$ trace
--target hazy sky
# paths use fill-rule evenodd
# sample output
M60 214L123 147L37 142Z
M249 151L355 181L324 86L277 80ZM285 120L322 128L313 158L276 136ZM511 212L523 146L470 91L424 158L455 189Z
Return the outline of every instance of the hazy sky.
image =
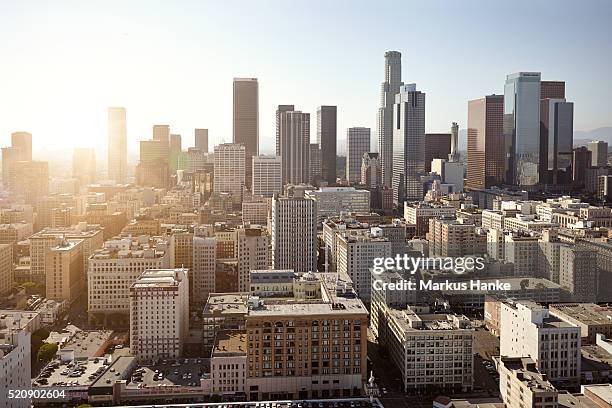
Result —
M183 134L183 146L193 144L193 127L208 127L212 143L231 140L232 77L258 77L260 86L260 150L273 151L276 104L293 104L312 115L311 137L315 139L316 107L321 104L338 105L338 137L343 140L348 126L374 126L383 72L383 55L386 50L400 50L403 55L403 81L416 83L427 95L427 132L447 131L452 120L465 127L467 119L467 101L491 93L502 93L506 74L517 71L541 71L543 79L567 81L567 98L575 103L575 130L585 130L612 125L612 1L469 1L335 1L331 0L285 1L19 1L1 0L0 5L0 145L8 144L10 132L23 129L33 133L35 150L85 146L106 149L106 107L123 106L127 108L129 149L137 150L136 140L151 138L152 124L170 124L173 133Z

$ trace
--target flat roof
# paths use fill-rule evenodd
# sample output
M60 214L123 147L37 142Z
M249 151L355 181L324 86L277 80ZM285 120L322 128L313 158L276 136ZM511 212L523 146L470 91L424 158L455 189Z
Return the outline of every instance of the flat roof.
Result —
M215 340L215 343L213 348L212 357L221 357L238 353L242 353L246 355L246 332L238 330L218 330Z
M44 368L36 379L32 380L33 387L52 387L56 386L79 387L89 387L101 375L110 367L105 358L101 357L85 360L62 363L60 360L55 360L50 363ZM42 378L46 378L47 384L41 384L36 381Z
M129 369L136 360L136 357L129 355L131 356L120 356L114 360L114 361L102 375L96 379L92 386L97 388L106 387L112 386L116 380L126 379L131 373Z
M549 305L550 310L555 309L561 313L584 324L591 325L612 325L612 307L605 306L601 306L591 303L565 303L563 304L553 304Z
M73 350L75 359L82 358L86 358L95 357L95 353L111 338L112 332L111 330L99 330L97 331L78 331L62 346L60 351Z

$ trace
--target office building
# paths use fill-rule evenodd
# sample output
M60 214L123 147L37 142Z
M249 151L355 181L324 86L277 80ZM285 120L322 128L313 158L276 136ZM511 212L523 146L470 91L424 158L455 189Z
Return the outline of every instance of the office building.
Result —
M451 129L451 148L450 153L448 157L448 162L455 162L459 161L459 152L458 147L459 131L459 127L456 122L452 122Z
M8 295L13 288L14 284L14 280L13 251L13 244L7 243L0 243L0 296Z
M382 172L379 157L379 153L371 153L369 152L364 154L362 157L360 173L361 173L360 182L365 188L374 189L379 188L382 184Z
M317 203L313 198L289 197L275 197L272 201L271 230L272 269L292 269L299 272L317 271Z
M184 342L188 334L189 319L188 298L189 294L187 269L152 269L144 272L130 287L130 349L133 355L142 360L149 360L169 358L178 358L182 356Z
M558 407L558 392L545 375L538 370L534 361L528 357L502 357L495 357L500 380L499 382L500 396L504 402L504 406L508 408L519 408L523 407L546 408Z
M65 301L69 304L76 300L82 293L85 288L86 278L86 274L84 266L84 240L80 239L62 239L59 244L48 249L45 256L46 296L47 298L61 302Z
M591 250L581 245L561 245L559 253L559 283L563 289L567 291L571 296L572 300L576 302L593 302L597 300L598 284L598 275L596 259L593 255Z
M244 201L242 204L242 217L243 225L256 225L267 226L268 220L268 215L270 207L270 199L260 199L253 199L253 201Z
M321 184L322 174L322 153L320 148L317 143L311 143L309 146L309 183L314 186Z
M252 196L260 196L268 198L272 197L274 193L282 193L282 157L272 156L260 155L253 157L252 170Z
M351 187L322 187L316 190L306 190L306 196L311 198L317 202L317 225L320 226L325 219L334 216L339 216L341 212L369 213L370 209L370 192L367 190L362 190Z
M250 190L252 167L252 157L259 154L258 144L259 140L258 113L258 83L257 78L234 78L233 83L233 143L243 145L245 149L245 165L246 185Z
M431 163L433 159L443 159L445 160L449 157L451 149L451 141L452 137L451 133L426 133L424 141L425 161L425 172L429 173L431 170Z
M349 183L361 183L361 167L364 154L370 152L370 128L360 127L347 128L347 143L346 147L347 151L346 158L346 178Z
M429 254L434 257L464 257L470 255L483 255L486 251L486 235L477 233L478 227L472 224L463 224L455 220L447 219L437 219L433 218L429 220L429 231L427 235L429 243Z
M505 160L503 124L504 95L491 95L480 99L473 100L468 102L467 156L467 177L466 184L468 188L477 189L483 189L503 184L505 177Z
M337 106L320 106L317 110L317 142L321 150L322 160L322 179L329 184L336 184L336 167L337 133Z
M384 57L385 57L384 72L384 80L381 85L380 104L377 117L378 151L381 165L382 179L382 186L387 187L392 187L393 163L394 129L394 111L395 97L400 91L400 86L404 84L401 80L401 53L397 51L386 51Z
M572 154L572 182L578 185L583 185L585 182L585 174L587 169L591 166L592 158L592 152L588 148L584 146L579 146L581 147L574 148Z
M243 200L244 189L245 185L245 146L241 144L231 143L226 143L214 147L214 177L213 188L215 193L230 193L235 206L240 206Z
M117 183L122 184L127 181L127 141L126 118L126 110L122 107L110 107L108 110L108 160L107 164L108 172L108 178L115 181Z
M587 147L591 154L591 167L603 167L607 166L608 156L608 143L604 141L593 141L588 143Z
M582 345L592 345L597 343L596 335L601 334L608 338L612 338L612 319L609 317L612 316L612 307L590 303L561 303L557 304L549 304L549 312L556 317L580 328L581 331Z
M423 197L423 186L421 178L425 170L425 93L416 90L416 84L401 85L400 92L395 96L393 139L393 173L392 184L394 196L394 205L401 206L404 201L420 201ZM383 179L385 178L383 169Z
M573 144L573 103L567 102L563 99L542 99L540 103L540 175L541 183L555 185L562 184L567 185L571 183L572 178L571 171Z
M537 185L540 181L539 173L540 141L540 82L541 76L539 72L520 72L507 76L504 91L504 137L506 144L506 183L528 189Z
M75 148L73 152L73 158L72 177L78 179L81 185L86 186L84 185L93 184L96 180L96 161L95 150L92 148Z
M17 161L9 164L8 173L8 188L12 198L16 200L21 199L27 204L36 204L43 199L49 192L49 177L48 162L38 161Z
M194 147L203 153L208 153L208 129L200 129L196 128L194 132L194 139L195 137L194 143Z
M540 92L540 99L565 99L565 81L541 81Z
M13 147L2 147L2 171L3 187L8 190L9 186L9 175L10 175L9 171L13 163L18 162L20 155L20 149Z
M155 126L154 135L158 139L140 141L140 159L136 171L136 181L139 186L159 188L168 188L170 179L169 168L168 139L164 139L165 134L164 130L170 130L163 127Z
M404 218L407 224L411 224L416 226L415 236L424 238L429 230L429 220L433 218L455 218L456 214L456 210L453 206L426 203L404 203Z
M215 292L215 277L217 242L215 238L195 236L193 238L193 269L191 269L193 288L190 288L190 304L194 306L192 310L199 310L206 304L209 294Z
M18 161L32 161L32 135L28 132L20 131L18 132L13 132L11 135L11 146L18 149L19 153Z
M276 156L281 156L282 166L282 177L283 185L288 184L293 184L308 183L310 175L309 170L310 142L310 114L291 110L284 110L292 106L284 105L280 105L277 111L277 135Z

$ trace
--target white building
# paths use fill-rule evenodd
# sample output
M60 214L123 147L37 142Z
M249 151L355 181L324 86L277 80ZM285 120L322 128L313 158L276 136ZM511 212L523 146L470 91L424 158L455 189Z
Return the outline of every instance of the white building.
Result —
M574 302L595 302L597 298L598 286L599 281L596 256L594 256L591 250L580 246L566 245L561 245L559 251L559 283L561 287L569 292Z
M252 170L252 192L253 196L272 197L274 193L282 193L282 157L274 156L259 155L253 157Z
M360 190L353 187L323 187L316 190L310 190L306 191L306 196L310 197L317 202L317 220L319 225L327 218L334 216L339 216L341 212L369 213L370 209L370 192L367 190Z
M370 152L370 128L360 127L347 128L347 141L346 147L347 151L346 160L346 178L349 183L359 183L361 180L361 168L363 155Z
M500 317L500 355L506 357L530 357L535 361L537 368L553 382L567 382L578 385L580 378L581 350L581 333L580 328L549 314L549 310L531 301L522 301L514 303L508 301L501 304Z
M184 340L188 334L189 314L189 293L187 269L152 269L144 272L132 285L130 289L130 350L136 357L146 360L169 358L179 358L182 354Z
M252 224L257 225L266 226L268 221L268 214L270 206L268 198L264 200L244 201L242 204L242 217L243 225L247 225Z
M317 201L311 198L293 197L274 197L272 203L271 236L272 258L272 269L292 269L299 272L317 271Z
M608 150L608 143L604 141L593 141L588 143L587 147L590 152L591 150L591 166L596 167L603 167L607 166Z
M230 193L234 204L239 206L243 199L243 192L245 185L245 148L243 144L226 143L214 147L214 181L213 185L214 193Z

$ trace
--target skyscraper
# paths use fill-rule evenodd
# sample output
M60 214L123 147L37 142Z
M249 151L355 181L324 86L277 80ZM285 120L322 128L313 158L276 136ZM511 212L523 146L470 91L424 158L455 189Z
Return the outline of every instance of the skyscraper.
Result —
M322 176L322 155L320 147L317 143L311 143L309 146L309 183L314 186L319 186Z
M506 144L506 154L507 162L506 183L526 188L535 187L539 182L540 112L540 104L541 90L540 86L541 74L537 72L521 72L507 75L504 91L504 136Z
M273 196L274 193L282 193L282 162L281 157L260 155L253 157L253 169L252 192L253 196L261 196L269 198Z
M541 99L540 106L540 179L541 183L556 185L561 184L567 185L571 182L572 176L570 172L572 159L573 143L573 103L564 101L566 99L548 99Z
M442 159L447 159L451 151L451 143L452 135L449 133L427 133L425 136L425 160L425 172L429 173L431 170L431 163L434 158Z
M565 81L541 81L541 86L540 99L565 99Z
M593 141L588 143L588 148L591 153L591 166L596 167L603 167L607 166L608 147L608 143L604 141Z
M380 107L378 111L377 122L377 126L379 146L379 156L381 164L383 186L390 187L392 183L393 165L393 108L395 101L395 95L399 93L400 87L403 83L401 80L401 53L397 51L389 51L385 53L384 77L384 81L381 85Z
M490 95L483 98L474 100L468 102L467 157L467 188L482 189L503 184L505 176L505 152L503 128L504 95Z
M416 84L410 84L400 86L400 91L396 96L396 102L394 106L393 153L393 174L392 183L394 198L394 204L401 205L404 201L423 200L423 187L420 176L425 172L425 93L416 90Z
M246 182L250 189L252 168L252 157L258 155L258 142L259 138L258 127L258 83L257 78L234 78L233 83L233 142L243 144L245 148Z
M180 134L170 134L169 145L169 162L171 170L175 172L177 170L181 168L182 148L182 142Z
M126 120L126 110L122 107L109 107L108 112L108 178L120 184L127 182L127 143Z
M143 186L159 188L167 188L169 184L168 144L158 139L156 140L150 140L140 141L140 159L136 169L136 180L138 185Z
M20 161L32 161L32 135L28 132L19 131L21 132L15 132L11 134L11 141L12 147L18 148L20 152L19 157Z
M459 135L459 127L457 123L456 122L452 122L451 129L451 150L449 156L449 162L454 162L459 161L458 141Z
M310 114L299 111L283 111L280 105L277 111L278 132L277 156L281 156L282 166L282 175L283 185L289 183L293 184L308 183L309 179L309 157L310 135Z
M585 173L587 168L591 165L592 157L592 153L586 146L581 146L572 150L572 182L578 185L583 185L585 181Z
M96 163L95 150L92 148L75 148L73 152L73 168L72 175L74 178L78 178L81 185L93 184L96 180Z
M169 147L170 139L170 129L169 125L154 125L153 128L153 140L159 141L164 143L168 145Z
M295 105L278 105L276 112L276 149L276 156L280 156L281 143L280 136L280 126L281 116L284 112L295 111Z
M360 127L347 128L347 142L346 146L347 150L346 161L346 179L351 183L359 183L361 180L361 167L363 156L366 153L370 152L370 128Z
M208 151L208 129L195 129L195 135L194 133L195 139L195 148L200 150L202 152L207 153Z
M320 106L317 110L317 142L320 146L322 158L322 179L329 184L336 184L336 155L337 133L337 106Z
M243 199L243 192L245 184L245 149L244 145L235 143L226 143L214 147L214 178L213 187L215 193L230 193L235 206L240 206Z
M21 155L20 149L10 146L12 147L2 147L2 171L3 185L6 190L9 186L9 179L10 169L13 163L18 162Z

